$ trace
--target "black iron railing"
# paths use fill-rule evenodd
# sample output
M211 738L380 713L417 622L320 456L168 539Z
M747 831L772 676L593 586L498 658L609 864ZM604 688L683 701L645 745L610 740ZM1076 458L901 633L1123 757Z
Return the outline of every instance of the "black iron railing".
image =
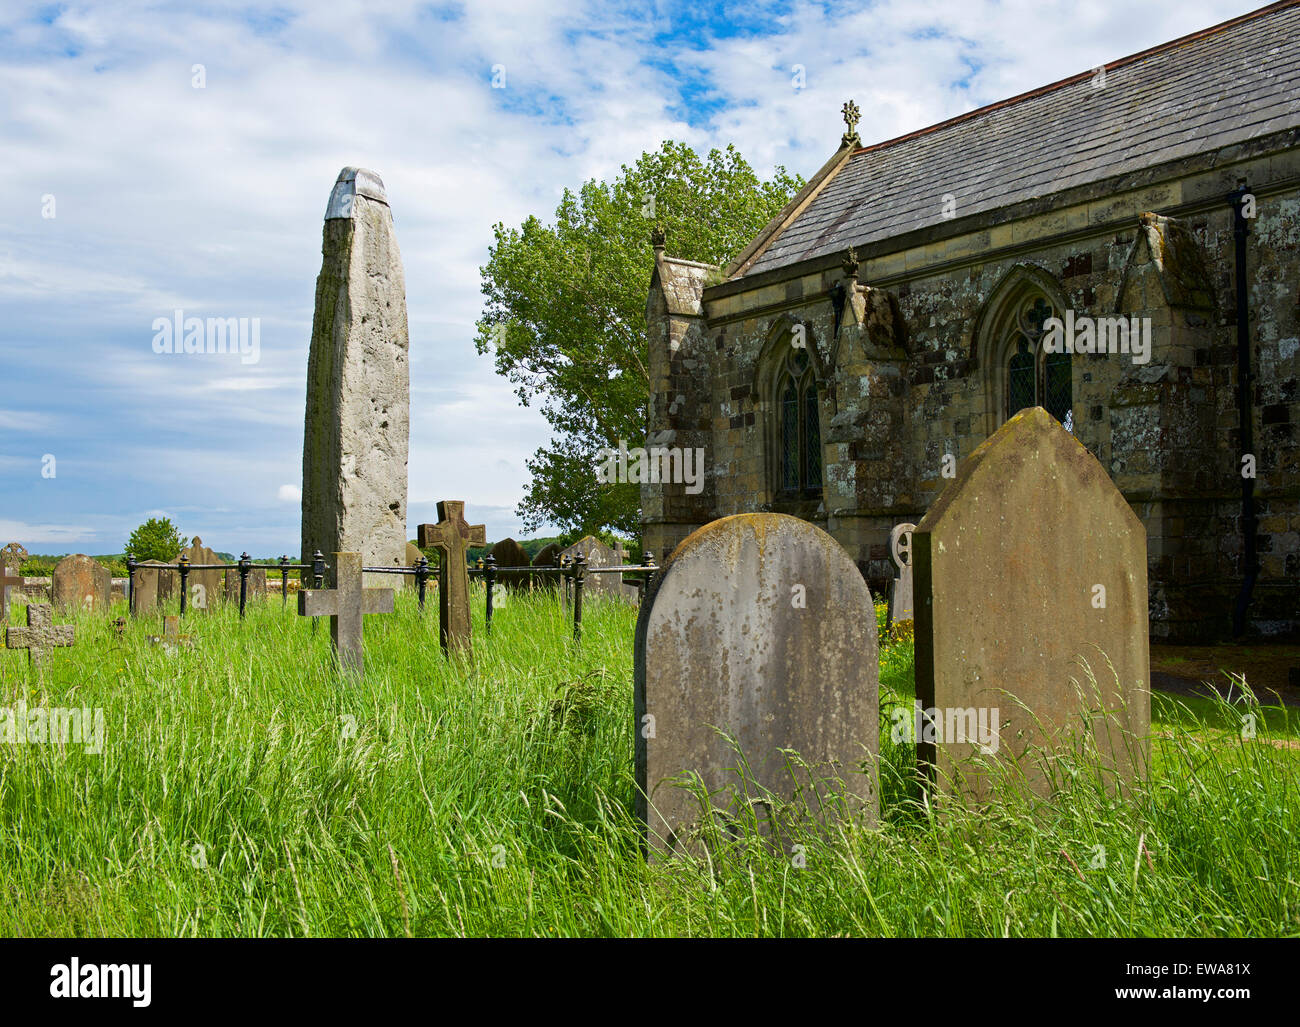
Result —
M584 586L588 574L638 575L638 592L642 600L658 569L650 552L646 552L640 565L619 565L607 567L589 567L582 553L550 567L531 566L497 567L491 555L466 569L470 577L482 577L486 584L485 617L486 631L491 632L494 613L494 594L498 575L506 573L534 576L557 576L567 605L571 600L574 617L574 640L581 641ZM239 611L241 619L245 618L248 592L248 579L255 565L245 551L236 563L192 564L183 554L175 564L140 564L131 553L125 554L128 573L128 608L132 616L136 616L135 591L137 570L143 566L154 571L179 574L180 583L180 613L183 617L187 612L188 578L191 571L236 569L240 574ZM280 570L282 606L287 606L290 571L309 572L316 588L322 588L328 566L321 551L315 550L311 564L292 563L283 555L274 569ZM362 567L363 573L411 576L416 579L419 609L424 612L428 580L435 572L430 569L427 557L422 556L417 563L409 567Z

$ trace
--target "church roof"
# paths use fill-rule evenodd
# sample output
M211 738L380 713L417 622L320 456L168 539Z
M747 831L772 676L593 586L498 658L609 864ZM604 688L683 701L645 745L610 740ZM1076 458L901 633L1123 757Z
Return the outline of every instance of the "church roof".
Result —
M793 203L728 271L734 277L752 275L931 226L943 220L943 197L951 193L958 218L997 209L1300 126L1300 5L1290 0L1105 65L1105 85L1095 89L1091 70L895 139L856 149L838 165L801 213Z

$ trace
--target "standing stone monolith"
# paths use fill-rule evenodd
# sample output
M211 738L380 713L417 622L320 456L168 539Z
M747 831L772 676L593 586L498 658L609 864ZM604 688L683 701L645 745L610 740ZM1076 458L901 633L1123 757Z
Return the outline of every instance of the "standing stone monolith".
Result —
M789 800L797 789L813 816L827 813L821 806L832 793L844 801L834 807L874 824L877 810L878 674L876 622L869 588L848 554L830 535L804 520L780 514L743 514L717 520L695 531L674 550L643 601L637 625L635 649L635 730L638 807L652 849L661 853L690 847L701 825L699 799L673 782L695 774L712 796L712 805L733 818L764 789ZM719 730L732 735L753 777L740 779L741 757ZM782 749L797 752L808 768L788 762Z
M1067 769L1058 758L1090 742L1106 776L1125 778L1146 772L1150 712L1146 530L1100 463L1042 407L1020 411L964 460L954 478L914 530L916 687L922 734L917 739L918 757L936 792L978 801L995 791L993 760L1016 763L1012 777L1042 795L1051 791L1051 777ZM977 724L994 725L986 737Z
M888 623L891 627L896 623L914 619L914 583L912 557L912 534L917 526L912 523L902 523L891 529L889 547L891 556L897 571L897 576L891 581L888 602Z
M54 607L59 610L76 609L104 613L110 609L112 590L111 572L99 562L84 554L66 556L57 563L52 573L52 599Z
M314 320L308 370L302 484L302 563L310 563L315 550L360 552L365 566L405 566L409 408L409 345L403 269L386 192L378 173L360 168L344 168L333 188L325 215L321 271L317 279ZM375 586L391 575L370 575Z

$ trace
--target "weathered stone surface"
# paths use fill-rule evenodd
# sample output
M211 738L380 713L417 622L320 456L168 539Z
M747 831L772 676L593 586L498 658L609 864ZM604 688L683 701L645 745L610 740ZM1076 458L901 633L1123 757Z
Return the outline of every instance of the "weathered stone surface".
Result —
M64 557L55 567L52 574L52 589L53 605L62 611L71 608L106 613L111 607L112 578L109 569L83 553Z
M412 568L416 567L424 554L417 545L407 542L405 553L405 566ZM405 587L414 591L419 587L415 575L408 575L401 577Z
M469 605L468 570L465 553L469 545L482 545L486 542L485 525L469 525L464 518L465 503L461 501L440 501L437 506L440 523L419 525L418 531L420 548L438 548L441 552L439 572L440 640L444 652L470 653L471 623Z
M131 602L133 614L138 615L150 612L175 595L179 574L175 565L159 561L143 561L138 564L135 572Z
M27 605L27 627L6 627L6 646L11 649L24 649L28 650L29 664L39 670L47 652L50 648L72 646L75 640L73 625L54 625L52 619L53 607L49 604L34 604Z
M187 609L203 610L212 609L223 595L223 569L201 570L189 569L186 577L187 597ZM224 562L216 552L203 544L201 538L195 536L187 549L182 550L180 555L187 558L191 568L204 565L219 564Z
M10 599L11 595L16 593L22 584L22 578L16 571L4 565L3 561L0 561L0 623L7 619Z
M495 544L488 553L495 559L497 569L496 582L513 591L527 590L530 584L531 574L519 571L513 572L500 570L499 568L531 566L531 561L525 548L512 538L507 538Z
M592 567L610 567L623 565L626 561L622 550L612 548L593 536L587 536L560 552L561 559L567 557L571 562L579 553L585 557L588 570L584 578L584 602L593 598L619 598L634 601L638 598L638 589L633 585L623 585L620 574L610 573L589 573Z
M916 585L916 696L924 710L937 710L935 739L918 738L918 757L931 771L936 789L978 799L989 791L988 775L971 757L993 749L1000 760L1018 760L1030 787L1046 791L1039 755L1060 751L1074 743L1069 732L1086 721L1105 762L1124 778L1145 771L1149 724L1146 531L1100 463L1045 410L1035 406L1015 415L958 467L956 476L913 532ZM951 726L970 710L998 710L997 739L959 739ZM1091 667L1096 683L1090 682L1081 661Z
M300 590L298 594L298 613L304 616L329 616L331 620L331 636L340 667L346 672L364 675L363 616L367 614L391 613L394 609L394 591L390 588L363 588L362 558L359 553L334 553L334 588L329 590Z
M890 531L890 553L896 569L896 577L891 581L888 608L888 621L891 626L895 623L914 619L914 590L912 556L912 535L916 525L909 522L897 525Z
M266 598L268 583L268 569L264 566L252 566L249 571L246 600L249 603ZM238 568L228 568L224 573L224 599L237 607L240 597L240 574Z
M20 543L10 542L0 549L0 570L6 567L15 575L20 574L22 565L30 557L28 552Z
M561 547L555 543L548 543L532 558L532 566L550 568L558 565L561 551ZM559 575L551 574L545 575L534 575L534 588L555 591L559 583Z
M386 195L379 175L365 169L344 168L330 197L323 232L323 262L318 280L308 372L303 461L302 562L310 563L314 550L360 552L365 566L404 567L406 540L407 470L409 431L409 346L403 269ZM384 576L373 575L375 585L384 584Z
M870 593L855 565L831 536L802 520L784 515L744 514L717 520L684 539L657 576L638 617L635 653L636 767L640 789L639 810L653 847L668 850L682 847L698 822L699 810L694 796L670 783L683 774L697 774L711 793L730 786L747 799L756 797L756 784L789 799L796 779L809 786L809 810L837 779L852 809L873 823L877 812L878 674L876 626ZM743 784L734 773L740 757L714 727L734 736L754 777ZM795 750L813 768L811 781L803 770L791 770L779 749ZM734 812L734 802L719 794L713 805Z

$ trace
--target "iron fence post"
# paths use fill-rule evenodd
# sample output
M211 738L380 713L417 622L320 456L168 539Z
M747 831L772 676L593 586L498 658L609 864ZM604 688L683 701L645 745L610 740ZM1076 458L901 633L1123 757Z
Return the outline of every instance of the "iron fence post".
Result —
M239 562L240 586L240 618L244 620L245 614L248 578L251 568L251 561L248 553L246 551L241 554Z
M486 594L486 631L490 634L491 630L494 605L495 559L490 553L484 561L485 568Z
M573 561L574 573L574 596L573 600L574 610L574 641L579 644L581 640L582 614L582 603L586 557L580 553L575 556Z
M131 616L135 614L133 601L134 587L134 578L137 564L132 553L128 552L126 555L126 564L128 571L128 589L127 593L128 603L128 611Z
M187 607L187 591L188 569L189 561L187 556L182 554L179 559L180 591L180 615L184 617Z
M282 590L282 608L287 606L289 563L288 555L283 555L280 559Z
M427 556L422 555L416 565L416 577L417 581L419 609L422 613L425 607L426 585L429 575L429 568Z

